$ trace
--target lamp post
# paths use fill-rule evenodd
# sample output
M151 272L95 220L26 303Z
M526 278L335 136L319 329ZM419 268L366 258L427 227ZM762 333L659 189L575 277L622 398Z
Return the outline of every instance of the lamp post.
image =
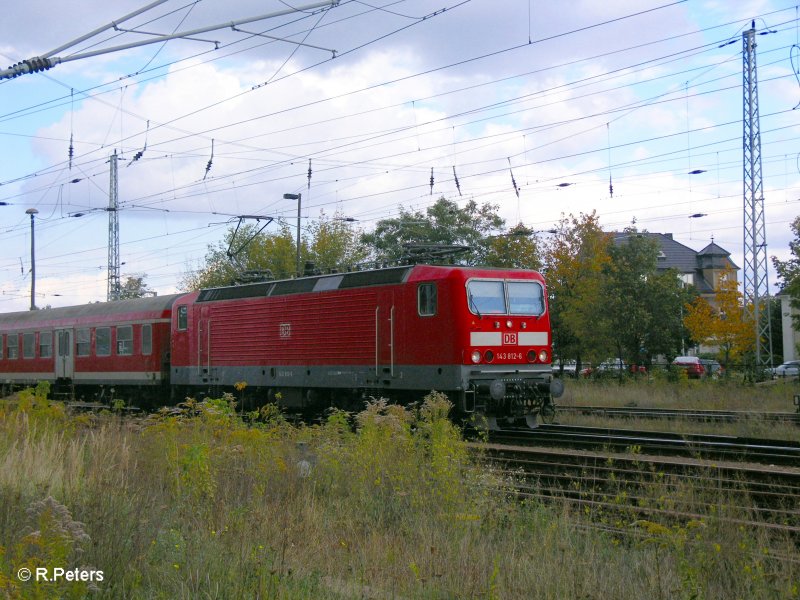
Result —
M301 273L300 266L300 230L301 208L301 194L284 193L283 198L289 200L297 200L297 217L296 250L296 273L299 278Z
M35 301L35 255L34 232L34 217L39 211L35 208L30 208L26 210L26 214L30 215L31 227L31 300L30 309L31 311L36 310Z

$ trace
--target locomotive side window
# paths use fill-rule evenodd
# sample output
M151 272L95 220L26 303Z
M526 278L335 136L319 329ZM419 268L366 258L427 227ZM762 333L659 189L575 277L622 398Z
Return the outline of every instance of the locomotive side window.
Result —
M19 353L19 343L18 334L7 334L7 358L12 360L14 359L18 359Z
M178 325L178 330L186 330L188 327L188 306L184 305L178 307Z
M87 328L76 330L75 338L76 340L76 356L90 356L91 345L90 340L90 330Z
M503 281L472 280L467 285L468 304L470 311L478 315L491 314L507 314L505 296L504 285Z
M39 354L40 358L48 358L52 357L52 332L43 332L45 331L39 333Z
M419 316L435 316L437 312L437 304L438 300L437 295L437 289L436 284L430 283L420 284L418 288L418 312Z
M152 326L148 324L143 324L141 331L141 351L142 355L152 355Z
M96 356L110 356L111 352L111 344L110 327L98 327L95 331L95 352Z
M132 355L133 351L133 335L132 326L119 326L116 330L116 345L117 355Z
M23 333L23 358L28 359L35 358L35 340L34 333Z
M543 290L542 286L535 282L508 282L507 287L508 291L509 313L516 315L540 315L544 313L544 305Z

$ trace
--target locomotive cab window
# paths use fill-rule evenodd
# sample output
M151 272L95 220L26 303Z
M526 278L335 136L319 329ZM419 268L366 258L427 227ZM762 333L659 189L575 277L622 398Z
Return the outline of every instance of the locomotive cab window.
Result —
M91 345L90 338L90 331L87 327L82 329L77 329L75 334L76 344L76 356L90 356Z
M6 347L7 352L6 357L11 360L18 359L19 355L19 343L18 334L9 334L6 336L7 348Z
M133 337L132 326L118 326L116 332L116 343L117 355L123 356L125 355L133 355Z
M419 316L435 316L437 312L437 305L438 301L436 284L430 283L420 284L418 288L418 312Z
M98 327L95 331L95 352L96 356L110 356L111 352L111 344L110 327Z
M187 330L188 326L188 305L183 305L178 307L177 314L177 326L178 330Z
M469 310L475 315L524 315L539 316L545 313L544 287L536 281L470 280L467 284L467 299Z
M23 358L27 359L31 359L35 358L35 340L34 333L23 333Z
M535 282L508 282L507 287L508 293L509 313L513 315L542 315L544 312L544 303L543 290L542 286Z
M39 333L39 354L40 358L52 358L52 332L43 332L45 331Z
M477 315L496 314L507 314L504 286L503 281L478 280L470 280L467 285L467 294L468 304L470 311Z

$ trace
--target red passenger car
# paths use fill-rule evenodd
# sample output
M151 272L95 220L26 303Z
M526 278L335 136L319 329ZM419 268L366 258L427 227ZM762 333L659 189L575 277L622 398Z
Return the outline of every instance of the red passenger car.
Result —
M447 393L461 413L479 413L490 419L533 419L538 411L551 409L551 399L564 389L553 377L551 365L551 338L544 280L534 271L415 265L377 270L318 276L206 290L179 298L173 306L170 380L179 396L199 388L228 388L241 381L266 392L269 397L291 407L355 406L368 396L387 397L403 401L418 400L431 389Z
M163 394L167 382L171 307L177 295L12 313L0 315L0 384L6 387L35 384L40 381L49 381L72 392L77 388L80 395L83 387L95 396L105 397L106 390L113 387L132 386L142 391Z

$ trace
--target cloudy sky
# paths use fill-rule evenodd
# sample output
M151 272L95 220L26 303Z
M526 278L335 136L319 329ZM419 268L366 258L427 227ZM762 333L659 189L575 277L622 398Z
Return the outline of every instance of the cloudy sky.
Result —
M785 0L580 0L557 2L538 0L343 0L329 9L311 8L315 3L278 0L63 1L30 0L7 9L0 25L0 67L52 52L63 61L51 70L0 81L0 311L26 310L30 303L30 207L39 210L35 220L37 305L61 306L106 299L110 156L118 154L121 276L147 274L147 283L161 294L175 292L183 274L198 266L209 245L221 240L234 215L266 215L295 225L297 202L283 199L284 193L302 193L302 227L323 213L357 219L352 226L367 230L379 219L396 215L399 207L423 210L438 198L496 204L509 225L521 222L533 229L548 230L563 215L597 212L605 229L618 231L634 222L641 229L669 234L698 251L713 240L731 252L737 265L743 266L742 34L756 20L757 54L764 195L769 256L788 257L789 225L798 212L800 193L800 108L798 8ZM226 25L261 16L268 18L170 41L83 56L163 35ZM98 29L96 36L62 48ZM148 5L152 8L128 19L123 18Z

